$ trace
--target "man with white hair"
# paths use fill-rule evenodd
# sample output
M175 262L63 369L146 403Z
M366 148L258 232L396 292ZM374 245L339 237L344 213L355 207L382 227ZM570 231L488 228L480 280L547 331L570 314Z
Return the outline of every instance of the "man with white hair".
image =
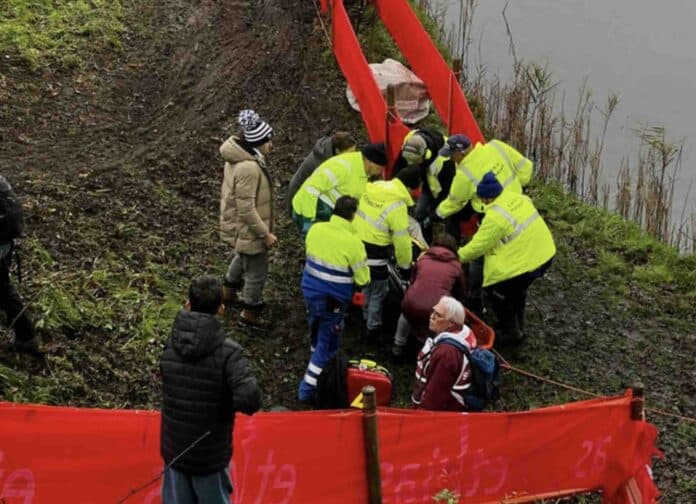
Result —
M472 385L472 373L469 361L465 354L476 347L476 339L472 330L464 324L465 312L463 305L453 297L443 296L432 310L429 327L437 335L427 339L418 356L412 400L415 407L419 409L446 411L465 411L467 407L464 397L465 393Z

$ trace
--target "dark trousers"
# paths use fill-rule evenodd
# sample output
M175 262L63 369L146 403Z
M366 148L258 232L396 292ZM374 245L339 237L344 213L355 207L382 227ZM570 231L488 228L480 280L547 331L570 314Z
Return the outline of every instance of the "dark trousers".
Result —
M34 336L34 329L32 324L24 309L24 305L10 279L10 269L13 251L11 244L2 244L0 247L0 309L6 313L7 322L10 328L14 330L17 342L26 342L32 340Z
M208 475L200 476L187 474L171 468L166 468L164 475L161 493L163 504L229 504L232 487L228 468Z
M524 314L528 288L534 280L543 276L551 264L551 259L538 268L501 282L489 286L484 289L497 318L496 335L496 340L503 344L519 342L524 338Z

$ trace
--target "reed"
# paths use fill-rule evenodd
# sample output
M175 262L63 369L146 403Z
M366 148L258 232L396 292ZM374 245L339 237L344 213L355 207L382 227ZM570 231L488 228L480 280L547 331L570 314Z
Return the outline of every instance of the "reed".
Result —
M613 183L603 182L603 158L608 128L620 104L618 93L610 93L603 104L597 104L586 80L579 86L577 104L571 115L566 112L566 95L558 90L558 82L548 67L535 62L518 59L511 27L503 10L501 14L505 23L514 67L512 77L504 83L498 75L491 75L484 64L471 66L471 53L473 46L472 25L478 0L460 0L460 19L454 30L447 30L445 11L432 8L432 3L425 0L420 3L438 21L443 39L454 57L459 57L464 62L461 83L469 100L483 105L479 122L485 137L505 140L531 158L536 163L536 175L543 181L556 181L561 183L567 192L576 194L590 204L602 207L642 226L648 233L684 252L696 252L696 211L685 203L678 220L673 219L673 198L676 176L681 170L683 143L670 140L664 128L650 125L634 130L642 145L635 159L625 155ZM599 133L594 132L591 127L597 120L601 119Z

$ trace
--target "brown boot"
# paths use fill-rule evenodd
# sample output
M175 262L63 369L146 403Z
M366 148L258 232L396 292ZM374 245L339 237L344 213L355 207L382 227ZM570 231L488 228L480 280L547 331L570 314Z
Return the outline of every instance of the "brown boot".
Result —
M262 304L258 305L253 305L245 304L240 314L240 322L244 324L256 327L260 327L267 326L268 322L262 318L261 313L265 305L263 302Z

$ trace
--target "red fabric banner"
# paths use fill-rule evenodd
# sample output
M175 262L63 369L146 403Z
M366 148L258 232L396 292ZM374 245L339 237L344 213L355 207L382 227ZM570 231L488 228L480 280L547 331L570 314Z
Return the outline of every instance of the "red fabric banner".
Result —
M630 395L616 398L593 400L520 413L461 414L385 409L378 413L383 503L432 503L432 496L445 488L459 493L466 502L498 502L504 498L528 498L587 489L604 489L605 502L630 503L631 496L643 497L642 503L652 502L657 492L646 469L654 453L655 428L646 422L630 421ZM0 500L5 504L118 502L143 485L123 503L159 503L159 481L148 483L163 469L159 453L159 414L155 412L83 409L0 403ZM235 488L234 502L243 504L336 502L363 504L367 499L361 411L259 413L251 417L238 416L235 428L232 474Z
M442 120L448 127L450 133L464 133L471 139L473 144L485 141L457 80L435 45L406 0L375 0L376 7L383 22L413 70L424 82L431 98Z

